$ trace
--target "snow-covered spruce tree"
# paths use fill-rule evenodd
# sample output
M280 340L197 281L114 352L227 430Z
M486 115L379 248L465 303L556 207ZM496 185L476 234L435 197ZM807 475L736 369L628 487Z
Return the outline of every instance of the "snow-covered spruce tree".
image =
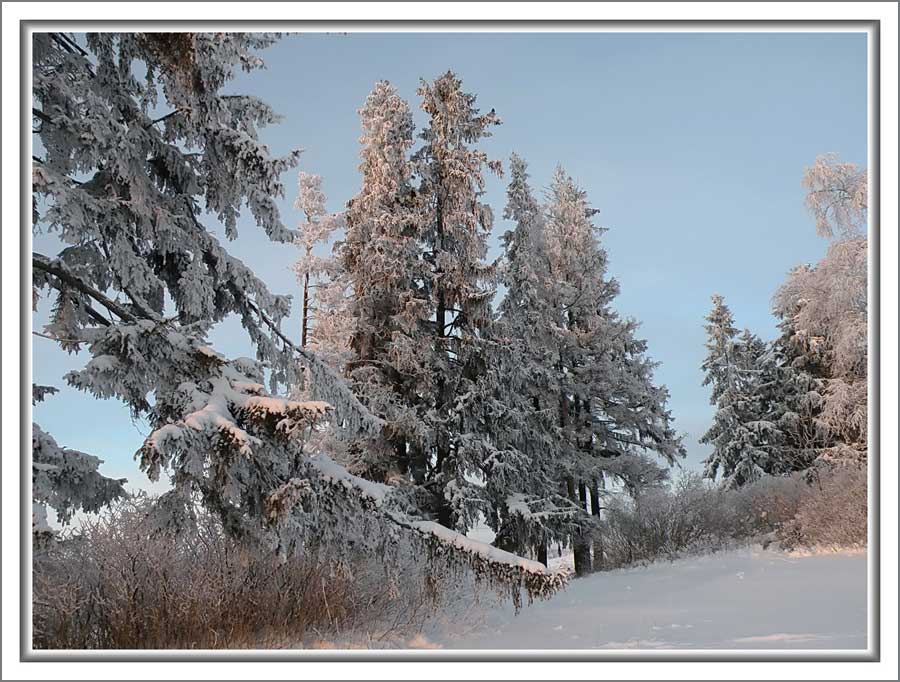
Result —
M177 315L171 324L198 324L205 329L214 321L240 307L249 316L253 305L261 314L279 317L288 309L286 300L271 296L239 263L232 262L198 220L198 198L234 233L238 204L245 199L273 236L280 236L272 195L277 193L277 176L292 160L271 160L255 139L255 126L274 119L270 110L252 98L222 97L216 93L236 63L250 70L259 62L250 51L269 42L267 37L203 36L188 34L94 34L86 37L87 50L72 37L61 33L38 33L33 36L35 149L33 168L34 230L56 232L64 247L55 257L33 253L34 290L49 289L54 297L51 320L44 331L70 352L119 325L144 319L162 322L166 293L172 296ZM151 410L152 376L131 376L134 413ZM160 88L173 108L154 119ZM81 386L99 395L106 395L110 388L100 382ZM143 81L134 75L133 62L142 62L147 70ZM114 356L93 359L95 369L114 363ZM206 155L189 151L206 146ZM140 397L137 387L144 382L146 389Z
M825 433L816 420L822 409L824 388L822 379L811 371L810 357L799 353L789 319L783 319L779 324L781 334L770 344L761 369L763 386L769 406L769 420L775 423L780 435L772 457L778 469L768 472L773 474L806 471L815 463L825 444Z
M704 475L712 480L721 475L722 488L731 489L753 482L766 473L780 473L781 466L776 460L776 453L781 437L778 427L771 419L771 394L774 390L775 373L771 355L765 343L746 329L739 337L730 310L720 295L712 296L713 308L707 318L707 357L702 366L705 373L704 385L712 385L710 401L716 408L712 426L700 439L701 443L712 445L713 451L704 462Z
M794 390L795 386L782 385L782 381L791 380L785 371L780 371L772 347L746 328L737 340L735 348L735 355L741 388L741 404L736 407L743 419L738 436L748 444L743 456L743 464L737 465L746 472L745 481L755 478L754 472L776 475L792 472L798 463L791 460L785 451L785 436L782 430L786 420L784 405L781 401L785 391Z
M325 455L314 457L304 450L303 432L332 408L350 433L378 432L385 423L365 408L327 364L291 342L278 326L289 310L289 299L275 295L240 261L229 254L204 221L219 221L228 237L235 236L238 213L245 202L257 224L275 241L290 242L297 238L280 220L274 199L284 194L280 176L296 162L296 153L277 160L258 139L257 128L277 119L272 111L255 97L220 92L237 67L251 70L263 64L254 52L273 40L260 34L89 34L84 49L71 35L34 34L34 116L37 125L33 177L35 231L56 230L65 245L55 256L33 253L33 288L54 297L53 315L45 330L66 350L86 349L90 358L84 367L65 376L70 384L99 398L118 398L154 429L138 453L142 468L154 479L165 469L174 485L157 506L159 524L172 529L191 522L195 502L215 511L230 534L287 550L328 545L334 552L375 551L389 556L399 534L434 557L469 566L517 600L522 585L532 595L544 595L560 586L560 578L546 574L541 566L479 544L417 518L409 501L352 476ZM229 360L209 348L205 336L215 323L232 314L239 316L258 358ZM299 357L308 365L312 393L328 402L294 401L269 395L263 385L264 371L271 387L297 385Z
M496 544L517 552L534 551L539 561L547 564L547 547L552 542L564 542L575 531L572 522L578 515L578 507L559 492L558 470L560 436L558 420L558 378L555 365L555 354L562 317L553 300L550 266L545 239L543 210L530 189L526 162L513 153L510 161L505 218L514 221L515 227L503 235L504 250L499 279L506 289L492 331L495 343L490 366L502 378L496 383L501 389L495 404L494 441L505 446L487 469L487 487L495 509L488 521L497 534Z
M701 367L705 373L703 386L711 385L710 404L716 407L713 425L700 440L701 443L708 442L713 444L713 451L704 461L704 477L715 479L721 469L725 477L734 467L734 463L728 453L728 446L733 429L737 427L737 417L732 406L738 396L738 373L736 368L735 349L738 330L734 325L733 315L721 295L715 293L712 297L713 307L706 319L707 347L707 357Z
M814 217L819 234L834 239L824 259L814 266L805 265L795 268L775 296L775 314L781 318L782 338L780 342L785 361L802 374L799 380L810 386L807 398L821 397L820 401L808 400L806 414L812 413L819 437L819 461L836 463L859 463L867 461L867 242L865 234L867 219L867 173L853 164L839 162L833 154L818 157L814 166L807 168L803 183L808 189L806 203ZM813 431L806 419L804 431Z
M48 332L62 343L80 344L119 322L147 320L180 327L193 325L198 335L229 314L238 314L257 346L261 360L272 362L278 380L293 363L278 363L281 353L270 331L288 311L289 299L273 295L241 262L228 255L203 223L205 211L221 222L228 237L235 237L238 212L244 202L271 239L289 241L294 236L279 220L274 198L283 193L279 175L296 162L297 153L275 160L257 137L257 127L277 120L275 114L256 98L219 92L238 65L249 71L262 64L253 51L272 42L268 36L233 34L88 34L86 50L64 34L36 34L34 40L34 115L38 125L36 140L44 152L33 160L33 190L46 206L35 203L35 230L55 231L67 246L55 258L34 254L34 287L54 290L55 304ZM155 377L137 375L133 384L152 383ZM151 405L146 398L133 404L138 413ZM143 69L145 78L133 75Z
M545 233L554 301L561 322L553 355L556 372L559 426L562 434L559 470L568 496L588 514L600 515L599 493L605 478L614 478L632 492L666 478L668 471L646 455L653 452L670 465L685 453L683 447L672 428L666 389L652 383L653 363L645 357L646 343L635 337L636 322L621 319L610 305L619 291L617 281L607 277L607 254L598 241L603 230L593 224L592 217L597 211L589 206L586 195L564 171L558 167L549 190ZM587 531L575 537L576 570L580 575L591 569Z
M443 525L463 530L471 527L482 514L490 515L490 504L483 487L471 480L482 473L484 460L492 453L487 434L478 427L484 422L476 418L467 423L467 412L474 408L473 399L492 389L478 384L488 378L484 375L486 346L482 333L489 320L494 268L485 262L487 243L493 220L491 209L480 200L484 189L484 169L500 174L501 166L475 146L501 122L493 110L482 115L475 105L475 96L462 91L462 82L450 71L430 83L424 81L418 91L422 99L421 108L429 115L429 123L420 135L424 144L413 157L421 183L419 190L423 203L425 258L431 267L425 285L430 306L433 346L425 361L433 388L426 398L429 411L425 414L434 458L425 482L432 492L438 519Z
M346 372L354 391L364 404L387 423L382 437L350 444L351 469L375 480L396 479L423 484L430 441L421 397L430 391L428 359L434 336L427 320L431 312L425 284L429 276L429 266L423 257L423 225L419 200L413 186L414 167L409 156L413 141L412 112L390 83L378 81L359 112L363 133L360 139L362 188L348 203L346 235L341 250L341 260L354 293L350 311L352 328L348 337L353 355Z

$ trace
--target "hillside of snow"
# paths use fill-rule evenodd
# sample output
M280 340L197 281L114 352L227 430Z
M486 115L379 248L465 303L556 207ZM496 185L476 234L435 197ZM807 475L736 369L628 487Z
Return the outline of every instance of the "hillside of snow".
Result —
M546 602L537 602L515 616L512 607L483 605L445 622L405 645L410 647L472 649L865 649L867 645L867 565L865 553L826 554L801 556L753 548L731 551L643 567L600 573L571 582L565 591Z

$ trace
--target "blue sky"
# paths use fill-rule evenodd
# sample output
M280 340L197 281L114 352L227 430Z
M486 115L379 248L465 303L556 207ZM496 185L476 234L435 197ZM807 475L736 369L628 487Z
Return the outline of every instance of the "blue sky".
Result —
M652 357L661 363L655 376L671 390L670 406L690 452L684 466L695 470L707 452L696 443L713 416L700 367L705 353L703 323L714 291L724 295L738 323L770 339L776 333L770 298L792 265L821 259L827 247L803 208L802 172L820 153L836 152L845 160L866 166L866 35L815 33L642 34L626 33L502 34L478 33L382 34L290 34L263 53L268 69L238 78L229 89L261 96L285 118L262 134L275 155L302 147L301 169L322 175L331 210L340 210L358 189L359 120L356 112L377 79L390 80L414 108L417 126L425 122L415 92L420 78L431 79L452 68L485 111L494 108L504 122L482 146L492 157L507 160L513 150L528 161L534 187L541 193L558 162L586 189L604 227L611 272L622 285L616 306L621 314L638 318ZM113 401L98 401L67 389L35 408L35 419L62 444L100 455L106 475L127 477L131 486L149 487L132 458L147 432L146 425L132 422L125 407ZM298 255L293 247L268 243L263 233L245 217L238 240L229 247L279 293L300 293L289 267ZM33 380L62 387L61 374L85 361L53 351L51 342L34 337ZM227 322L213 333L215 347L228 354L252 354L238 323ZM492 256L497 254L498 237L511 226L501 219L506 181L491 177L486 198L496 212ZM301 219L292 205L296 191L296 170L284 175L288 194L281 204L284 222L294 227ZM36 329L47 319L43 307L35 317ZM295 313L288 329L299 328Z

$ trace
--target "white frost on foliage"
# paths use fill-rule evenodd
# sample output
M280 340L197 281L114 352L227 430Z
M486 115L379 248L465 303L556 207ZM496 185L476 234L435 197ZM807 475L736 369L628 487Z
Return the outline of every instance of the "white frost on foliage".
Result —
M307 347L333 367L341 367L349 357L349 340L351 336L351 319L348 312L351 301L350 286L341 262L337 237L345 227L345 216L340 213L326 213L326 196L322 190L322 178L318 175L300 171L298 178L298 195L294 205L304 213L306 220L299 227L299 234L296 244L302 248L302 253L293 268L300 281L304 297L302 301L301 336ZM330 255L321 255L315 250L330 252Z
M325 480L331 483L339 484L349 490L353 490L374 503L377 508L383 508L391 520L404 527L425 535L433 536L441 542L494 563L515 567L527 572L542 575L547 573L546 567L541 563L529 560L466 536L432 521L410 518L405 514L390 508L390 497L396 488L383 484L373 482L351 474L342 466L323 453L310 457L310 463Z
M271 43L273 36L251 33L184 33L162 40L156 33L87 33L83 46L64 33L35 34L32 103L35 120L34 223L35 233L55 231L65 247L50 255L34 254L34 288L56 292L51 323L44 329L67 351L87 345L91 361L65 376L71 386L100 398L121 400L136 418L146 418L154 430L138 453L141 467L154 481L166 467L175 485L157 504L164 527L175 530L190 523L197 500L218 517L225 532L239 538L277 544L280 552L326 545L348 553L362 546L385 558L400 535L397 524L370 510L378 489L330 469L327 480L311 475L306 433L329 408L322 402L298 402L267 396L261 387L267 372L272 391L299 383L298 355L307 366L311 394L335 407L335 427L353 434L380 435L386 425L380 410L373 414L368 397L355 395L320 350L331 350L333 339L347 341L341 311L348 284L336 259L321 273L328 286L316 288L316 326L310 348L296 348L280 326L289 313L289 297L272 295L262 280L223 248L211 220L232 240L244 207L271 240L286 243L333 233L342 219L323 215L324 197L311 177L304 178L300 202L311 218L302 236L282 223L276 201L285 194L280 177L298 161L298 151L274 159L258 130L278 118L268 106L253 97L223 91L239 67L248 72L262 65L255 52ZM481 203L483 153L460 146L460 136L480 138L497 120L493 112L477 117L473 96L459 94L458 81L449 75L425 93L438 141L426 136L434 163L423 157L421 168L432 167L425 192L431 197L449 190L445 221L460 249L442 249L433 266L450 265L444 283L465 310L467 343L480 341L475 324L488 318L485 256L491 211ZM103 505L121 486L98 476L94 458L60 448L38 429L34 432L35 490L66 507ZM432 555L470 566L497 585L544 596L561 585L443 546L435 533L403 533ZM228 360L206 346L209 330L230 315L238 315L259 361ZM426 320L428 313L405 299L404 327ZM452 417L450 394L441 397L442 417ZM443 365L452 351L424 361L426 365ZM438 168L445 160L454 171L446 178ZM455 479L473 467L461 460ZM449 85L458 96L445 98L442 84ZM444 104L463 106L463 111L447 111ZM173 49L190 58L172 59Z
M40 506L46 505L54 509L60 522L64 524L68 523L76 510L95 512L116 499L126 495L123 485L126 480L108 478L100 474L98 470L103 461L92 455L60 446L53 437L42 430L36 423L32 426L32 502Z
M275 414L285 414L291 411L298 410L304 410L315 416L324 416L331 407L329 404L323 401L295 401L283 398L260 396L252 396L244 400L244 405L247 409L264 411Z
M807 208L815 219L817 231L820 235L828 238L838 235L842 237L852 237L864 234L866 227L868 196L867 172L852 163L840 162L836 154L830 153L818 156L812 166L806 168L802 183L808 191L805 201Z
M324 453L320 453L310 458L310 463L326 481L342 485L346 488L355 490L378 506L382 504L391 491L390 486L370 481L352 474Z
M249 433L239 425L235 412L244 411L252 418L263 418L267 415L275 415L281 418L275 428L288 431L296 426L292 420L302 414L305 418L304 425L325 415L330 408L327 402L315 401L295 401L282 398L256 395L262 388L261 384L249 381L232 366L224 365L221 370L221 376L210 378L208 390L202 390L195 383L185 382L176 389L187 404L196 408L174 423L165 425L151 433L144 446L162 453L172 439L182 439L185 428L198 432L214 432L225 437L238 448L241 455L248 457L253 454L253 447L261 444L261 440Z
M547 574L548 570L542 563L526 559L493 546L465 536L435 522L422 520L406 521L405 525L420 532L434 536L444 543L451 545L468 553L477 555L494 564L503 564L518 568L530 573L542 575Z
M525 495L520 493L515 493L506 497L506 503L507 509L510 514L517 514L524 518L531 518L532 514Z

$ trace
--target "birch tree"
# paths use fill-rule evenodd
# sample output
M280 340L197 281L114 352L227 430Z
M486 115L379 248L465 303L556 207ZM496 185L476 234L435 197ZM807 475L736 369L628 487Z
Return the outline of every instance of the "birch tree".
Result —
M808 374L807 383L819 382L822 399L814 419L825 441L820 449L820 458L833 462L865 462L867 450L868 391L867 276L868 251L865 230L867 223L867 174L854 164L840 162L835 155L823 155L805 172L803 183L808 190L806 204L815 220L818 234L833 239L825 258L815 265L801 265L794 269L775 295L775 314L781 318L784 331L782 345L788 361Z
M338 233L345 228L345 215L340 213L329 213L326 208L326 197L322 189L322 179L318 175L300 171L298 178L298 192L294 206L303 212L305 221L300 225L297 243L303 252L293 267L302 285L300 346L313 351L339 373L344 372L344 366L350 357L351 314L349 309L352 296L348 277L341 261Z

